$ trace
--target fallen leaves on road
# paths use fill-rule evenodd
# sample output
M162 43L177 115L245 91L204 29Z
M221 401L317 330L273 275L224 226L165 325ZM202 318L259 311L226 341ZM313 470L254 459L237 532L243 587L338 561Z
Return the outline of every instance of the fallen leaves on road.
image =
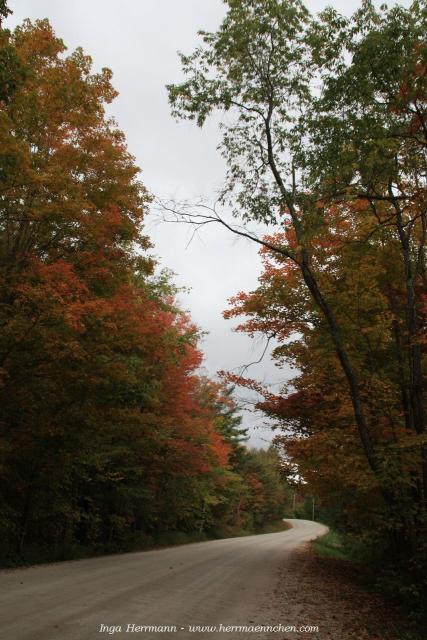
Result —
M312 640L400 640L417 636L411 636L393 606L378 595L369 591L357 580L359 569L352 564L330 558L315 556L309 545L293 553L292 558L281 567L278 585L275 590L274 599L265 606L268 613L269 624L294 625L298 630L303 626L318 626L318 631L278 634L268 636L277 640L291 640L305 638Z

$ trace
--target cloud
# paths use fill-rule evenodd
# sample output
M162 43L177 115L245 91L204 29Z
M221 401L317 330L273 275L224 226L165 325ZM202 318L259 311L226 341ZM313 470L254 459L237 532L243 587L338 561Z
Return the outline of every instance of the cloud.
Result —
M80 46L93 57L95 68L110 67L114 74L113 83L120 94L109 110L127 136L129 149L142 169L142 179L150 190L160 196L193 199L201 195L210 199L223 181L225 166L216 148L219 141L218 123L213 119L201 130L191 123L176 123L170 115L165 85L182 79L177 51L191 52L198 42L196 34L199 29L215 30L225 13L225 5L219 0L122 0L118 2L111 0L22 0L11 3L14 13L8 21L10 27L26 18L49 18L57 34L71 50ZM256 245L232 237L223 229L211 226L201 231L189 245L190 234L187 227L172 225L158 225L154 218L148 217L147 226L163 265L176 272L178 284L191 287L191 292L181 295L183 306L189 309L195 322L210 334L204 339L205 365L211 375L218 369L233 369L258 358L264 346L232 331L232 323L223 319L221 313L227 307L227 298L241 290L250 290L256 287L260 266ZM274 383L289 377L289 370L278 370L267 357L249 374ZM265 445L263 438L272 438L268 431L260 433L254 427L260 420L245 416L245 424L251 428L253 445ZM359 3L355 0L336 0L332 5L349 14ZM306 3L312 11L318 11L329 3L317 0Z

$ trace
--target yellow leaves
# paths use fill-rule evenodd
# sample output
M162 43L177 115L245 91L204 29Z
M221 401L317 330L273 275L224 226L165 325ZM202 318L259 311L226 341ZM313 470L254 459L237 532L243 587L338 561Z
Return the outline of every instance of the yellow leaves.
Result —
M17 27L14 33L14 41L19 52L25 62L31 62L31 65L38 67L37 63L42 61L43 59L52 60L65 51L66 47L61 39L55 37L52 27L47 19L37 20L33 23L27 18L21 26Z

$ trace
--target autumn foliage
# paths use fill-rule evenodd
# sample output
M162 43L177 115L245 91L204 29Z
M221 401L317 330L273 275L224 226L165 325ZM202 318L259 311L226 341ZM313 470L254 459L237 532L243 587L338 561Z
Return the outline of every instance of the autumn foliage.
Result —
M5 61L0 78L0 326L0 399L1 553L5 561L73 556L77 547L95 551L138 547L168 531L207 533L215 527L251 527L282 514L284 494L278 504L265 506L266 495L282 482L278 475L263 481L262 464L239 443L244 433L228 388L200 375L202 356L198 346L199 332L189 317L176 306L174 287L167 272L157 273L148 252L151 244L142 231L142 222L151 198L139 179L139 171L115 122L106 116L105 107L115 96L109 69L94 74L90 58L79 49L68 55L46 19L33 24L27 21L12 34L0 29L0 58ZM275 468L279 460L270 454L270 465ZM254 468L246 474L246 464Z
M347 381L336 355L328 326L307 291L298 266L276 251L264 247L261 251L263 266L258 288L248 293L240 293L233 298L225 316L243 318L236 330L274 340L273 357L279 366L290 365L297 373L278 393L252 379L226 374L225 379L259 394L256 407L272 420L272 424L280 430L274 440L284 456L287 478L304 494L318 496L318 515L351 536L384 562L384 546L389 558L404 562L417 586L411 592L421 594L423 581L420 571L426 560L425 535L425 459L426 437L413 409L413 346L419 347L423 363L425 358L425 278L421 268L415 278L414 298L417 332L411 335L405 268L393 211L385 202L373 208L367 200L323 205L323 221L311 243L312 258L316 266L318 281L334 312L347 353L357 372L370 441L380 464L379 472L375 473L369 464L357 430ZM423 246L425 230L420 211L421 202L416 201L404 211L412 226L410 240L412 247ZM268 242L280 248L287 240L283 232L268 238Z
M343 15L331 5L317 15L300 0L225 0L227 11L216 32L199 31L200 43L190 54L181 55L182 80L168 87L172 115L203 125L212 114L220 120L220 148L228 169L219 204L209 213L177 214L198 224L214 222L263 247L264 269L256 290L236 295L226 316L243 318L238 330L276 341L274 356L278 363L294 366L297 375L280 392L262 388L256 380L227 379L261 393L259 406L283 431L276 439L288 461L290 476L328 506L322 516L356 538L394 591L404 597L412 610L427 611L427 458L425 322L426 296L426 172L427 117L426 106L426 0L415 0L407 7L395 2L392 6L363 0L352 15ZM255 221L274 228L263 240L253 229ZM234 226L220 206L228 205L239 222Z

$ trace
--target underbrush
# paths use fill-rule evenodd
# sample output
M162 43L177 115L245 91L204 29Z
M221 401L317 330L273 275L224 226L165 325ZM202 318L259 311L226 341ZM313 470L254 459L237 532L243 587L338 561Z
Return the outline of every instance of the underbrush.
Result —
M350 560L348 553L344 547L342 537L336 532L331 530L321 537L314 541L313 546L315 553L322 556L326 556L344 560Z
M319 555L326 556L350 562L356 564L364 565L368 566L372 564L381 563L382 558L380 558L377 552L366 544L365 541L350 536L346 536L336 531L331 529L328 533L314 541L313 546L314 551Z
M333 573L342 575L349 582L361 586L365 590L382 596L389 605L390 609L402 622L402 629L398 640L426 640L425 628L427 624L425 607L420 604L415 588L411 593L412 599L404 598L405 578L403 573L391 569L387 562L387 558L381 556L379 551L350 536L345 536L331 529L329 532L312 543L312 549L322 562L326 563Z
M282 520L270 522L251 530L228 527L212 530L208 532L198 532L166 531L151 535L140 533L124 540L93 546L77 544L69 544L41 547L27 548L21 556L5 556L0 559L0 568L14 568L56 562L91 558L100 556L151 550L165 547L181 545L219 539L255 535L289 530L290 525Z

